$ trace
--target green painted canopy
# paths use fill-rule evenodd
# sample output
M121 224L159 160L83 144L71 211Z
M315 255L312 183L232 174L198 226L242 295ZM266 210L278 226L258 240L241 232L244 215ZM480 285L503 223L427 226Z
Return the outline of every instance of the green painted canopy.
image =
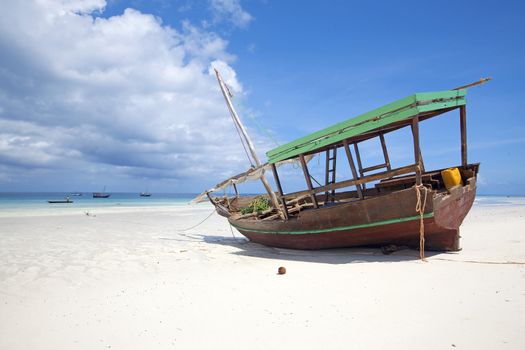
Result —
M307 154L322 150L326 147L339 143L346 138L350 142L363 140L380 132L390 131L409 124L414 116L418 115L420 120L429 118L466 104L466 90L449 90L436 92L418 93L399 100L353 118L339 123L266 152L270 164L295 157L301 154Z

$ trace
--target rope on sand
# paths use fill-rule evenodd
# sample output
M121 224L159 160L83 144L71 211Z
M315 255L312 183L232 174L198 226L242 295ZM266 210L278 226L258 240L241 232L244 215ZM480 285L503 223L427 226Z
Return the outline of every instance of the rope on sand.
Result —
M417 200L415 209L420 215L420 258L422 261L426 261L425 256L425 243L424 220L424 212L426 204L427 198L428 190L423 184L415 186L416 190ZM421 199L421 191L424 190L424 198L422 203Z
M455 262L472 263L481 264L485 264L506 265L525 265L525 262L511 261L499 261L501 262L495 261L487 261L467 260L461 260L442 258L432 258L432 260L437 260Z

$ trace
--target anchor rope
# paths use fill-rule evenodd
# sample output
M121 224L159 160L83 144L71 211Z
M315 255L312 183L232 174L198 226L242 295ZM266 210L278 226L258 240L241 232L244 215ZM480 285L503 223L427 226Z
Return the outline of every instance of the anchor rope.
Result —
M236 243L239 243L240 241L235 235L233 231L233 228L230 222L228 222L229 224L231 233Z
M420 235L420 258L422 261L426 261L425 256L425 242L424 219L424 212L426 205L428 190L423 184L419 185L415 185L416 191L417 200L415 209L420 215L420 227L419 231ZM424 190L424 197L422 202L421 200L421 191Z
M197 224L192 226L191 227L179 230L175 230L178 232L182 232L190 230L197 227L203 223L211 217L216 211L214 208L213 211L204 219Z

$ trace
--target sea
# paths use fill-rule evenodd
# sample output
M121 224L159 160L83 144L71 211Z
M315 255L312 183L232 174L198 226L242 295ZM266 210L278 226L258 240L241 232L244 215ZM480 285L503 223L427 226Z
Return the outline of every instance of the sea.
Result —
M142 208L153 209L156 207L177 206L175 207L187 206L191 200L198 195L194 193L152 193L150 197L142 197L137 193L122 193L116 192L111 194L109 198L93 198L92 192L84 192L79 195L73 195L73 193L61 192L37 192L33 193L11 192L13 193L0 192L0 216L22 215L25 216L76 213L80 212L89 213L100 211L138 210ZM477 195L474 205L480 206L516 205L520 206L525 205L525 196ZM60 203L54 204L48 203L48 200L62 200L68 196L74 203Z
M87 213L98 210L109 210L123 208L159 207L172 206L187 206L191 200L197 196L197 194L189 193L152 193L150 197L142 197L137 193L111 193L109 198L93 198L91 192L78 193L81 195L74 195L74 193L60 192L36 192L32 193L24 192L0 192L0 216L5 215L19 213L41 215L54 213L75 212L81 210ZM62 200L69 196L72 203L48 203L49 200Z

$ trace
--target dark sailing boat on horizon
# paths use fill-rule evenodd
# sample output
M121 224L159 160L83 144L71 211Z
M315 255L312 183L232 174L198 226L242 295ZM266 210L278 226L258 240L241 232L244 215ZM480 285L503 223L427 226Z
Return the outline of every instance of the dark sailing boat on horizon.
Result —
M217 78L235 125L249 149L256 167L224 181L194 199L194 203L209 199L220 215L226 217L231 225L251 241L274 247L297 249L318 249L344 247L397 245L420 249L422 258L424 250L459 251L459 227L474 202L479 163L467 163L466 115L466 88L486 82L489 78L451 90L415 94L268 151L268 162L261 165L250 139L230 101L231 94L217 71ZM419 122L458 109L461 139L461 164L449 169L426 170L420 150ZM407 166L392 168L384 135L403 128L408 128L412 135L414 162ZM278 166L291 162L300 163L305 179L306 189L298 192L284 193L278 173ZM373 166L363 167L359 144L372 138L380 141L384 162ZM314 187L307 162L317 154L323 154L325 159L325 184ZM239 196L237 185L248 180L260 179L268 193L264 196ZM345 161L351 170L352 178L336 182L336 163ZM213 191L233 187L236 196L212 196ZM277 190L273 191L265 176L267 170L272 170ZM338 160L338 149L347 159ZM256 205L267 202L267 207Z
M95 192L91 195L93 195L93 198L109 198L111 194L105 192L106 186L104 186L104 188L102 192Z

